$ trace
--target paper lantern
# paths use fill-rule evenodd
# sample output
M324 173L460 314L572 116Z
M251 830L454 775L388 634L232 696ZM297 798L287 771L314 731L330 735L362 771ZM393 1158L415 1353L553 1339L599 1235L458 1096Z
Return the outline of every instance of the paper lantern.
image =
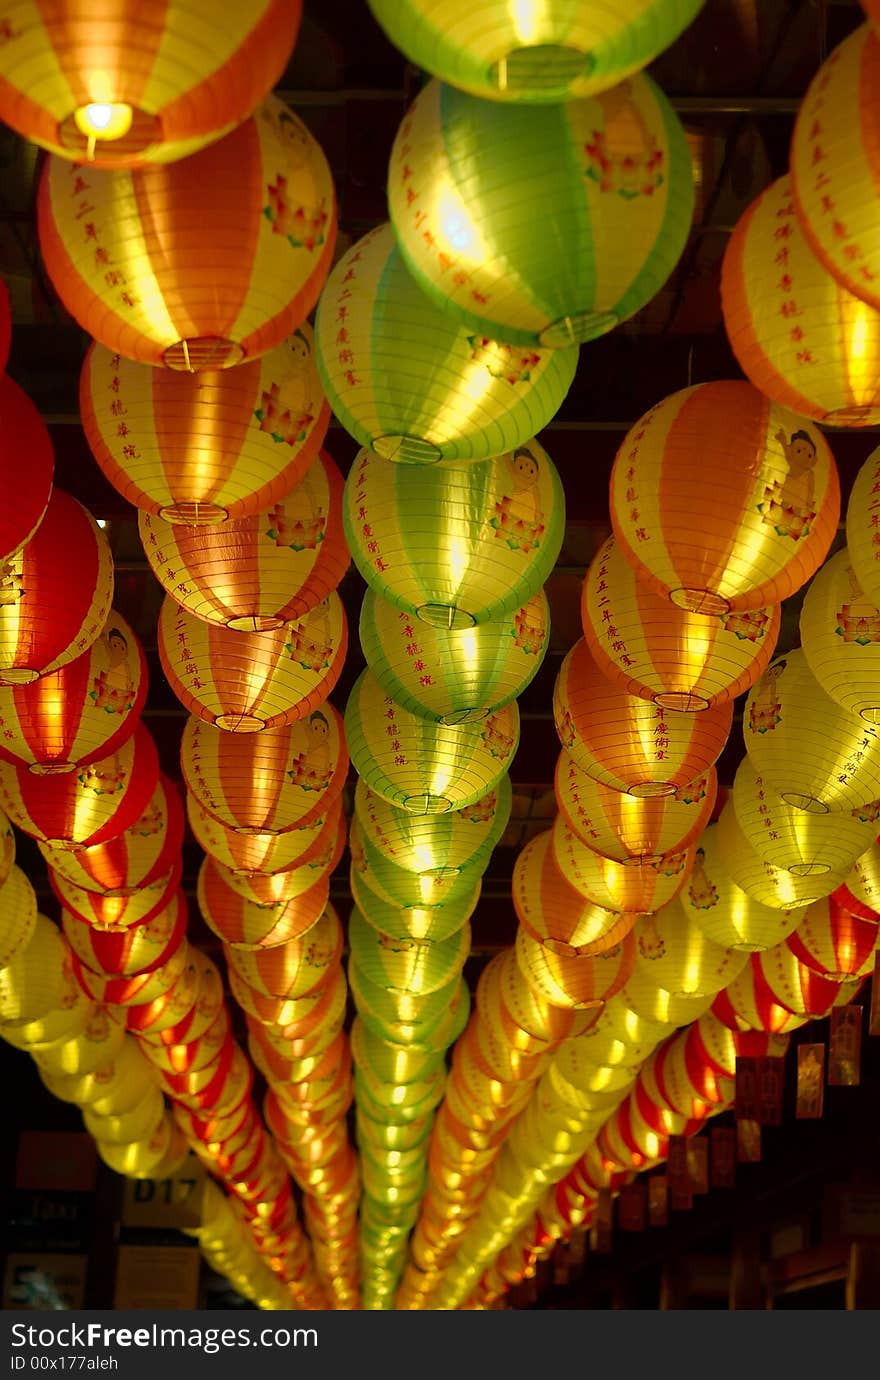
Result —
M819 1018L827 1015L839 994L839 983L820 974L802 962L787 941L756 956L752 960L766 983L774 1000L786 1010L797 1016Z
M562 746L588 775L610 788L641 798L668 797L709 771L723 749L731 727L733 708L731 701L694 714L667 709L621 690L603 675L591 657L584 638L579 640L564 658L554 685L553 710L557 733Z
M189 372L229 367L272 350L305 320L316 301L330 267L336 232L335 191L325 155L299 118L280 100L271 95L245 123L208 148L167 167L130 171L92 171L52 155L46 162L38 194L38 234L45 267L68 312L92 336L112 352L140 362Z
M754 900L767 907L784 911L798 910L831 893L840 883L840 875L832 873L809 873L802 877L784 868L776 867L758 854L746 838L737 819L732 800L728 800L719 816L716 840L720 864L731 880Z
M454 878L465 868L483 872L491 854L507 827L512 805L512 788L509 775L504 773L493 787L473 805L438 816L419 816L390 804L359 779L354 794L354 809L366 843L391 864L413 874L441 881Z
M158 784L159 766L155 743L143 723L139 722L133 735L112 754L70 773L54 776L34 776L26 767L0 762L0 804L14 824L33 837L46 843L76 847L103 843L117 836L137 822L146 810Z
M653 407L629 431L617 453L612 471L610 497L612 528L621 552L639 577L678 607L705 614L740 613L779 603L805 583L825 558L837 527L840 503L839 482L834 459L823 436L812 424L763 397L749 382L730 380L697 385L676 392Z
M606 1004L591 1027L580 1035L577 1046L583 1050L584 1058L607 1067L624 1066L634 1070L646 1059L660 1041L670 1033L670 1027L665 1023L646 1020L639 1016L625 1005L621 996L617 995Z
M605 89L647 65L676 39L701 9L701 0L641 0L635 5L604 6L599 12L589 5L552 3L538 8L514 9L498 0L467 5L460 0L445 0L439 5L426 0L369 0L371 11L392 42L413 63L454 86L488 99L529 103L557 102L583 97Z
M554 793L561 815L569 827L586 846L607 858L623 863L637 861L647 864L660 862L664 856L684 850L698 838L711 817L717 793L717 773L713 767L704 775L668 796L651 799L642 799L604 785L589 775L567 751L559 753L554 776Z
M41 913L37 913L29 938L26 943L18 947L10 962L0 969L0 1022L29 1022L44 1016L67 1001L72 1005L73 997L67 993L66 980L70 972L71 957L68 945L58 928Z
M0 969L7 967L19 952L30 943L36 925L37 903L34 887L24 872L13 864L0 887Z
M0 686L0 717L3 723L2 759L24 764L36 775L70 771L109 755L133 734L146 698L148 681L147 663L140 642L128 622L112 609L100 635L82 655L28 684Z
M187 921L187 907L184 894L179 889L171 904L150 921L116 932L98 931L68 911L62 911L61 922L64 933L81 962L95 971L114 976L128 976L149 972L167 962L180 947L185 936Z
M344 818L328 819L326 835L321 848L308 861L283 871L267 875L256 873L236 873L215 860L216 870L231 887L246 899L262 905L273 905L297 898L313 887L320 879L329 877L339 864L346 844L347 828Z
M388 182L389 211L403 259L418 283L453 319L496 341L529 346L562 347L600 337L656 296L680 258L690 229L693 207L693 184L689 150L681 124L662 92L647 75L637 74L609 90L589 98L540 107L494 104L430 80L403 119L392 149ZM566 247L547 258L548 243Z
M743 733L746 750L756 771L790 806L815 813L847 812L880 799L880 737L877 729L835 703L818 684L801 649L795 648L775 660L749 693L743 716Z
M185 724L181 745L181 767L186 787L206 809L228 827L261 834L284 832L322 816L341 792L347 772L348 758L341 716L327 700L306 719L277 729L264 729L258 736L230 733L190 716Z
M148 971L123 976L101 973L83 963L75 952L72 956L73 970L78 982L90 998L105 1005L127 1008L150 1005L166 997L182 976L189 961L189 945L184 937L162 964Z
M702 835L696 848L694 864L689 878L679 897L683 908L712 942L728 949L757 952L774 946L795 929L804 913L804 905L798 905L790 909L762 903L734 882L723 861L720 824L711 824ZM725 827L730 826L746 858L753 857L736 822L735 810L728 805L725 814ZM765 889L776 874L763 875ZM761 865L758 857L753 867L757 870Z
M0 685L24 685L61 668L86 652L100 635L110 612L114 585L113 559L106 537L86 509L67 494L55 489L36 532L24 547L0 566Z
M484 462L419 468L393 464L360 450L346 480L343 509L345 531L353 559L368 585L395 607L435 627L457 631L516 612L546 582L561 548L564 525L564 497L559 476L548 454L533 440L509 453Z
M9 494L0 523L0 562L7 562L30 540L45 515L51 494L54 469L54 453L48 430L37 408L20 387L4 374L0 374L0 414L3 420L3 438L0 444L0 471L4 479L4 490ZM9 340L8 325L8 300L5 296L0 303L0 354L4 369ZM4 347L3 310L5 304L7 328Z
M567 881L586 899L613 910L633 912L652 912L667 904L685 885L693 863L693 848L667 855L658 861L645 863L631 860L623 863L607 858L585 846L560 815L556 818L551 832L550 849L554 862ZM519 854L522 860L531 843Z
M483 460L524 445L554 417L573 380L578 358L577 346L559 350L519 348L501 344L470 332L429 301L407 270L390 226L385 224L356 242L334 269L321 296L316 321L316 340L321 380L337 418L356 441L386 459L412 465Z
M78 886L50 868L49 879L52 889L60 903L82 919L100 929L119 929L151 919L169 902L181 879L182 871L182 859L178 857L167 873L148 884L144 884L132 894L110 896Z
M847 910L862 919L873 919L880 915L880 847L875 843L858 858L844 880L843 884L832 893L833 897Z
M56 847L40 842L38 847L50 869L76 886L111 897L133 895L166 875L179 856L183 841L184 825L183 812L178 790L161 771L158 784L146 809L140 818L125 831L103 843L72 849Z
M107 1010L87 999L73 976L71 969L69 978L73 991L67 998L67 1010L76 1014L76 1030L72 1033L62 1033L58 1028L58 1017L54 1012L45 1018L43 1024L52 1028L57 1037L53 1042L43 1045L34 1051L34 1058L41 1073L47 1071L59 1074L86 1074L105 1070L112 1065L123 1045L126 1033L123 1025L111 1018ZM32 1028L39 1023L31 1022ZM28 1027L18 1026L22 1031Z
M798 877L823 877L823 894L827 894L842 881L856 860L871 844L877 832L876 820L880 812L880 801L848 813L839 812L818 815L787 805L758 775L748 758L743 758L734 777L732 801L738 824L749 844L761 859Z
M319 920L326 906L329 894L329 882L326 876L315 879L311 886L295 897L272 903L260 903L237 892L230 884L230 877L214 859L206 857L199 870L197 888L199 909L207 926L229 946L247 948L273 947L284 944L308 932Z
M875 309L851 293L816 257L797 218L789 176L778 179L758 197L738 220L723 258L721 286L725 327L737 360L750 381L771 400L803 416L832 426L857 427L876 425L880 417L880 316Z
M0 1022L0 1039L16 1048L31 1054L36 1061L43 1059L48 1061L67 1043L75 1044L84 1033L87 1026L96 1013L103 1015L98 1007L87 999L73 976L72 968L65 980L65 991L62 1005L31 1021Z
M390 938L411 938L421 942L439 942L451 936L472 916L480 897L481 877L470 879L470 885L441 905L422 905L416 900L406 905L385 898L372 889L370 874L358 868L354 860L350 873L350 882L353 900L362 915L371 925Z
M223 824L208 813L192 794L187 793L187 817L196 841L203 850L232 871L247 874L256 873L269 875L300 865L320 854L328 837L334 834L342 812L341 796L329 805L326 815L319 816L307 825L279 834L243 834Z
M809 907L797 928L785 941L797 959L816 974L835 982L842 982L869 975L873 971L875 951L880 938L877 919L865 920L851 914L832 898L825 898Z
M21 5L10 22L3 55L0 117L27 139L78 163L92 162L98 167L127 167L179 159L202 147L245 119L279 79L297 36L302 8L300 0L288 5L266 0L228 26L209 3L172 4L152 18L114 5L98 11L71 0L47 12L35 4Z
M748 960L748 953L727 948L710 939L677 898L653 914L640 917L633 932L637 953L634 970L626 985L627 996L641 1003L641 993L646 990L660 988L674 998L711 997L733 980Z
M356 817L351 820L349 843L351 855L351 875L360 879L366 888L382 905L394 908L446 909L459 906L470 893L478 894L483 870L470 863L449 875L420 874L409 872L388 861L381 851L364 838L360 823Z
M414 814L438 814L475 805L500 781L512 762L519 742L519 714L515 701L479 721L454 725L433 724L397 706L367 669L358 677L349 695L345 713L345 733L352 764L369 787L383 799Z
M846 531L847 549L856 582L863 592L862 601L872 601L880 596L880 542L874 522L877 509L877 495L880 491L880 448L872 452L857 473L851 491L846 513ZM863 634L871 631L869 622L864 629Z
M877 155L871 115L880 65L880 43L869 24L863 24L834 49L815 74L799 107L790 150L792 192L800 226L812 250L830 272L851 294L880 310L880 254L874 233L880 202L876 184Z
M198 618L243 632L271 631L301 619L335 590L346 570L349 559L341 524L342 475L324 450L299 483L267 509L257 515L207 528L170 524L143 512L139 516L139 536L154 575L176 602Z
M760 954L754 953L740 973L714 1000L711 1010L719 1021L733 1031L761 1031L782 1036L805 1024L807 1018L793 1013L779 1003L770 988L759 964Z
M765 670L776 645L781 619L780 605L743 612L702 613L679 608L638 579L612 536L601 547L588 568L580 602L583 631L590 652L603 674L623 689L671 710L698 711L729 701L749 688Z
M810 671L827 696L851 714L857 714L871 725L880 722L880 610L864 592L855 573L849 552L844 548L829 559L810 583L801 609L800 630L803 653ZM850 512L861 500L857 498L850 501ZM868 516L861 520L867 525Z
M184 1162L187 1152L186 1144L167 1113L149 1137L122 1144L100 1139L95 1142L98 1155L106 1165L117 1173L133 1179L163 1180L185 1171Z
M419 941L411 938L386 936L372 926L355 906L350 915L348 934L352 960L370 982L383 986L393 992L421 997L434 993L457 978L470 951L471 937L470 925L466 922L445 940L434 942Z
M635 962L635 949L631 931L619 943L608 949L588 955L566 955L554 952L544 944L539 942L521 925L516 935L516 961L524 978L537 994L552 1005L577 1011L599 1008L617 992L622 990Z
M189 713L232 733L251 733L284 726L309 716L325 700L334 687L344 664L348 639L345 609L335 592L300 619L275 630L248 633L200 620L167 594L159 614L158 649L163 671L177 698Z
M712 1004L712 995L676 995L661 987L648 976L642 981L643 971L639 980L631 989L628 982L621 990L621 1000L641 1018L647 1021L673 1026L683 1026L699 1018Z
M106 478L133 505L167 521L200 525L236 520L267 510L302 479L324 440L331 414L316 373L312 329L305 321L289 338L261 357L230 370L177 373L136 364L94 342L85 356L79 384L80 410L87 441Z

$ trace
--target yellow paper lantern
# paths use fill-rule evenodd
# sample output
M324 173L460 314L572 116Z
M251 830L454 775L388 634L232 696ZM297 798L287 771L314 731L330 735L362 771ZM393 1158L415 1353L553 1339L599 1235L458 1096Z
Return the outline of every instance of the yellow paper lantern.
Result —
M642 798L668 797L711 769L723 748L732 725L732 701L694 714L664 708L621 690L603 675L591 657L584 638L579 640L564 658L554 686L553 713L560 744L589 776L613 789Z
M865 594L856 575L849 552L845 547L828 560L809 585L801 611L800 628L802 649L809 669L823 690L837 704L871 724L880 722L880 610ZM857 508L860 500L850 500L849 511Z
M705 613L677 607L638 578L612 536L608 538L589 565L582 592L581 613L584 636L600 671L627 692L652 700L662 708L696 712L726 702L748 689L764 671L775 649L782 614L780 605L740 612Z
M803 650L796 648L775 660L749 694L743 716L743 734L748 755L764 782L793 807L817 813L846 812L880 799L880 736L877 729L840 706L826 694L811 672Z
M74 999L67 982L71 968L71 956L68 944L56 925L41 913L37 913L29 938L0 970L0 1021L30 1022L42 1017L66 1001L72 1006Z
M453 725L433 724L397 706L368 669L359 676L349 695L345 713L345 733L352 764L370 789L390 803L417 815L436 814L470 807L487 795L508 770L519 743L519 714L515 701L477 722Z
M370 873L353 862L350 872L350 884L355 905L367 921L390 938L411 938L421 941L437 942L451 936L472 916L480 898L481 880L478 876L460 895L440 905L401 904L372 889Z
M637 955L634 970L626 985L626 995L638 1012L652 994L658 987L675 999L712 997L734 979L749 959L747 953L726 948L710 939L677 898L653 914L641 917L634 930Z
M722 266L721 290L725 327L737 360L752 383L771 400L805 417L834 426L859 427L876 425L880 418L880 314L848 289L816 256L796 215L791 178L785 175L764 191L740 217L728 242Z
M559 954L534 938L521 924L516 936L516 960L523 976L539 997L554 1006L577 1011L599 1008L617 992L623 989L635 961L635 948L631 931L612 948L586 955Z
M777 867L761 857L747 840L737 819L732 799L728 799L718 818L716 840L719 862L729 878L752 899L769 908L787 912L800 910L834 889L840 880L833 874L824 874L800 876L786 869Z
M676 790L674 794L656 799L644 799L613 789L590 776L567 751L559 753L554 778L554 789L557 805L568 826L588 848L618 862L658 863L666 855L684 850L697 839L710 819L717 794L717 772L713 766L705 775Z
M877 186L878 155L871 116L880 66L880 43L868 23L861 25L833 50L816 73L801 103L792 138L790 161L793 194L800 225L811 247L829 271L856 297L880 310L880 255L874 231L880 202Z
M284 726L309 716L330 695L344 664L348 640L346 615L340 597L334 592L300 619L274 630L248 633L200 620L167 595L161 608L158 626L158 649L163 671L177 698L188 712L231 733L253 733Z
M583 1051L584 1057L596 1064L608 1067L623 1066L636 1069L648 1056L660 1041L668 1035L673 1027L663 1022L651 1021L639 1016L624 1004L623 997L619 994L606 1003L593 1025L579 1036L577 1044Z
M473 805L459 811L450 811L441 816L418 816L390 804L359 779L354 793L354 810L366 841L390 863L410 873L435 879L454 878L465 868L473 867L482 873L493 849L507 827L512 803L512 790L509 775L505 773L491 789Z
M871 453L858 472L852 487L846 513L846 530L847 548L855 579L869 602L880 597L880 531L874 520L877 514L880 489L880 447Z
M609 859L585 846L560 815L555 821L551 833L551 849L554 861L565 878L587 899L612 909L633 912L653 912L668 903L685 885L693 863L693 850L680 850L655 862L641 862L630 860L624 863Z
M44 1054L50 1055L66 1042L74 1041L82 1035L98 1007L87 999L75 979L71 968L69 976L66 980L62 1004L32 1021L0 1021L0 1038L14 1047L28 1052L37 1060Z
M723 851L720 839L720 823L713 823L704 831L697 844L694 865L687 883L679 895L682 906L711 941L725 948L755 952L774 946L795 929L804 913L804 904L787 909L763 903L736 884L723 862ZM735 812L727 805L724 823L733 827L745 857L749 857L741 831L736 824ZM770 878L764 877L764 885L769 884ZM755 867L761 865L758 857Z
M21 950L29 944L34 932L37 916L37 899L33 886L27 876L19 867L12 865L7 876L0 887L0 969L7 967Z
M806 582L825 558L837 527L841 500L835 461L822 434L810 423L771 402L747 381L731 380L694 385L659 402L633 426L619 448L612 470L610 500L614 537L638 576L679 607L711 615L755 609L780 602Z

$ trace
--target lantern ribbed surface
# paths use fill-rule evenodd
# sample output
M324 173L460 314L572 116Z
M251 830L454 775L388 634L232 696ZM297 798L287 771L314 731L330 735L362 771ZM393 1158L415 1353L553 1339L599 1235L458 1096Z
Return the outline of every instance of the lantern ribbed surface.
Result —
M35 839L48 843L77 847L105 842L116 837L139 820L147 808L158 784L159 762L155 743L143 723L138 723L133 735L115 752L73 772L51 777L33 775L26 767L0 762L0 804L14 824Z
M321 847L308 859L286 870L270 874L236 872L214 859L216 871L230 887L246 899L264 905L275 905L294 899L310 890L322 880L328 878L339 863L346 844L347 828L343 818L328 819Z
M874 841L878 828L876 821L880 814L880 802L873 802L860 810L857 806L852 812L817 814L787 805L765 782L746 756L741 762L734 777L732 802L739 826L750 845L762 859L799 877L823 877L830 873L840 884L856 861ZM825 895L834 888L825 888Z
M269 996L279 996L290 1000L309 995L327 980L330 969L338 964L343 940L342 927L333 906L327 905L309 930L283 944L269 948L247 949L225 945L226 960L256 992Z
M874 956L880 934L877 919L866 920L850 914L832 898L825 898L809 908L797 928L785 941L796 957L811 970L832 981L842 982L869 975L874 968Z
M641 992L658 987L674 998L711 997L733 980L748 960L748 953L730 949L711 940L677 898L652 914L641 917L634 930L637 955L634 971L627 983L627 993L638 1000Z
M461 868L447 874L417 873L405 870L387 859L380 849L364 837L362 827L356 815L351 822L349 834L353 877L356 873L370 891L387 906L395 907L444 908L458 902L478 887L483 869L470 862ZM361 909L365 909L363 902L358 902Z
M388 462L361 449L344 484L343 521L351 555L367 584L396 607L434 626L456 630L511 614L540 589L549 576L561 548L565 517L564 496L559 476L549 456L535 440L514 451L481 463L437 466L424 470Z
M368 922L355 906L349 916L348 935L352 959L368 980L389 990L418 997L434 994L453 980L457 981L470 950L471 926L466 922L444 940L422 941L403 936L387 936Z
M665 855L685 849L698 838L711 817L718 789L717 774L714 766L704 775L676 790L674 794L654 799L642 799L614 789L596 780L583 769L567 751L559 753L554 776L554 789L557 805L568 826L587 847L609 859L624 863L629 861L660 862Z
M390 863L412 874L433 877L440 881L446 878L454 879L462 869L473 867L480 872L484 871L493 850L507 828L512 806L512 788L509 775L504 773L490 790L473 805L438 816L417 816L379 797L361 778L357 783L354 796L354 810L366 843Z
M787 941L752 958L767 986L774 1001L797 1017L820 1018L828 1015L839 995L841 985L802 963Z
M206 810L229 827L260 833L283 833L322 815L342 790L349 765L341 716L328 701L305 719L278 729L265 729L258 735L230 733L190 716L185 725L181 745L181 767L186 787Z
M721 287L725 327L737 360L752 383L775 402L801 415L830 425L853 427L875 426L880 420L880 313L854 295L818 260L806 239L794 205L790 177L777 180L755 200L737 222L723 259Z
M385 225L357 241L332 272L321 296L316 319L316 342L321 380L337 419L357 442L385 458L412 465L483 460L515 449L544 428L558 410L573 380L578 358L577 346L556 350L503 345L460 325L429 299L407 270L390 226Z
M50 868L49 879L52 889L60 903L82 919L98 928L117 929L148 920L166 906L180 883L182 871L182 861L179 857L168 872L151 883L143 885L131 895L111 896L79 886Z
M110 754L133 734L147 695L148 679L147 663L140 642L128 622L115 610L111 610L102 632L89 649L59 669L28 684L0 686L0 719L3 729L0 757L26 765L35 774L66 772Z
M550 612L546 597L541 590L513 614L468 628L450 630L431 626L406 611L398 609L369 587L364 594L359 623L359 640L369 668L387 694L403 708L434 723L453 724L478 720L520 696L540 669L549 642Z
M133 895L168 874L178 857L183 843L184 827L183 807L178 789L162 772L150 801L138 820L117 836L103 843L72 849L54 847L44 842L37 843L41 854L52 871L79 887L108 896Z
M350 883L354 903L367 923L390 938L411 938L421 942L437 942L448 938L455 933L471 918L479 900L481 889L481 877L464 878L469 884L442 905L425 905L416 898L406 903L396 902L373 889L369 872L360 870L354 862L350 872Z
M0 378L0 415L3 421L3 435L0 441L0 472L4 480L4 490L8 495L0 521L0 561L5 561L19 551L33 535L46 512L52 490L54 467L54 451L47 427L34 403L11 378L3 374ZM3 325L0 319L0 354L5 368L5 356L2 347ZM0 318L3 314L0 301Z
M93 162L96 167L133 166L184 158L250 116L281 75L297 37L302 11L301 0L260 0L239 14L221 16L209 0L173 0L154 15L117 5L100 8L72 0L48 8L32 0L17 5L9 24L0 67L0 117L27 139L78 163Z
M580 957L603 952L614 947L629 933L636 921L636 913L586 898L569 880L556 863L552 846L552 830L544 830L527 843L518 855L514 868L512 883L513 905L521 926L551 953L564 957Z
M540 7L513 8L504 0L440 0L369 0L371 11L392 42L413 63L454 86L487 99L526 103L557 102L579 98L604 90L647 65L677 38L700 10L703 0L638 0L634 3L595 5L554 0Z
M873 919L880 915L880 847L875 843L858 858L846 876L842 885L832 895L846 909L860 918Z
M562 747L589 776L611 788L640 798L667 797L709 771L723 749L732 725L733 701L698 712L672 711L621 690L601 673L582 637L564 658L554 685L553 710L556 729Z
M652 912L672 899L686 883L693 861L693 849L675 851L654 862L629 860L623 863L607 858L586 846L568 826L563 816L558 815L551 831L551 850L554 862L568 882L586 899L610 909L640 912Z
M871 453L859 470L852 487L846 513L846 533L847 549L856 580L869 600L880 599L880 536L874 522L880 503L880 447Z
M326 815L317 816L307 824L280 834L243 834L223 824L208 812L189 791L186 803L188 821L196 841L203 850L232 871L270 875L301 864L319 853L330 833L334 833L342 812L342 796L338 797L329 805Z
M772 947L795 929L804 913L804 906L798 905L791 909L783 909L763 904L736 884L722 861L722 850L718 842L719 824L712 823L704 832L697 843L693 869L679 897L682 906L711 941L725 948L756 952Z
M127 360L94 342L85 356L79 384L80 410L87 441L106 478L133 505L169 521L204 525L243 518L269 508L303 478L323 442L331 416L315 368L312 329L305 321L291 336L257 360L246 361L233 370L204 371L194 374L153 368Z
M336 589L350 562L341 523L342 477L330 456L323 451L301 481L266 510L240 520L206 528L170 524L143 511L139 516L139 535L148 561L161 586L180 604L199 619L245 632L269 631L301 618Z
M261 903L243 896L232 887L228 877L214 859L207 857L200 867L197 884L197 895L200 912L208 927L229 946L247 948L276 947L304 934L315 925L323 913L329 894L329 883L327 877L317 878L311 887L295 898L271 904Z
M189 713L228 732L248 734L281 727L307 717L324 702L334 687L344 664L348 641L346 614L339 596L334 592L299 620L266 632L241 632L199 619L166 595L158 622L158 649L163 671L178 700Z
M749 843L737 819L733 802L729 797L718 818L716 840L720 864L731 880L752 899L769 908L787 912L796 911L829 894L840 884L840 877L833 873L813 874L798 876L787 869L777 867L761 857Z
M7 967L16 955L29 943L35 929L37 913L36 895L32 884L24 872L13 864L0 887L0 969Z
M810 670L824 692L849 713L857 715L870 724L880 724L880 609L864 592L855 573L849 551L844 547L826 562L810 583L801 609L800 628L802 650Z
M615 540L638 576L678 606L706 614L740 612L778 603L802 586L824 560L838 525L841 493L835 461L823 436L811 423L766 399L748 381L726 380L687 387L659 402L630 429L615 457L610 486L611 519Z
M363 671L351 689L345 712L345 734L351 761L366 785L388 802L418 815L441 814L471 806L483 798L509 769L519 742L519 714L515 701L478 722L453 725L433 724L400 708L387 696L369 670Z
M184 940L187 921L187 905L182 891L178 890L171 903L152 919L140 925L116 932L98 931L70 912L62 911L61 922L63 932L82 963L96 972L114 976L128 976L153 970L168 961Z
M268 352L300 326L314 306L329 271L336 235L335 191L325 155L297 115L273 95L246 122L214 144L177 163L135 171L95 171L50 155L42 174L37 204L39 240L46 270L71 316L98 342L129 359L188 372L224 368Z
M601 1006L623 988L632 971L635 960L635 946L631 932L611 948L589 955L569 955L557 954L538 941L521 925L517 932L515 946L517 964L525 980L538 996L553 1006L574 1011L590 1010Z
M743 735L748 756L765 783L793 807L819 813L830 811L846 812L880 799L880 735L878 729L834 702L817 682L801 649L797 648L776 659L749 693L743 716Z
M70 974L71 956L69 946L57 926L39 911L29 940L18 949L11 961L0 969L0 1022L14 1021L18 1022L31 1021L44 1016L61 1006L66 999L66 980Z
M87 651L104 627L111 608L114 588L114 563L107 538L87 510L69 495L55 488L38 529L24 547L0 566L0 685L27 684L62 667Z
M581 616L584 636L601 673L628 692L652 700L664 708L695 712L726 702L747 690L766 668L775 648L781 620L780 605L740 612L702 613L680 608L638 578L612 536L600 549L588 568L582 591Z
M606 92L584 99L540 107L486 102L433 79L423 88L405 116L392 147L388 179L389 212L402 255L415 280L453 319L495 340L517 345L563 347L601 337L657 295L678 261L690 230L694 200L690 153L681 123L663 93L648 76L637 74ZM563 252L547 254L548 243L566 247Z
M878 178L880 170L875 94L880 75L880 42L868 24L863 24L834 49L815 75L800 104L791 142L790 165L793 196L801 227L813 251L848 291L873 307L880 310L880 252L875 231L880 205Z

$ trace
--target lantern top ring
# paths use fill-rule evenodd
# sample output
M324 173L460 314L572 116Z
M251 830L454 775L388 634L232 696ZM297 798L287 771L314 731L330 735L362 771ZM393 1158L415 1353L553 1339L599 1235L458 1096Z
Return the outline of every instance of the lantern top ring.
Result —
M445 629L451 631L461 630L475 626L476 620L469 612L454 605L435 603L425 603L417 608L416 612L420 620L431 626Z
M421 437L388 434L377 437L372 442L372 450L381 458L403 464L422 465L436 464L444 457L441 448Z
M544 347L557 349L572 345L585 343L606 334L618 324L617 313L605 312L583 311L559 318L544 328L539 334L539 343Z

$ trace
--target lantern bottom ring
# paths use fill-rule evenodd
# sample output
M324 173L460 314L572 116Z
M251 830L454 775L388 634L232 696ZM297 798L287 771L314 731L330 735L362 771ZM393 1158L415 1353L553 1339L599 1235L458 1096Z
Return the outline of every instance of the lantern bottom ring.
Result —
M488 71L489 80L497 91L512 94L518 93L525 99L545 101L566 100L575 81L590 76L596 65L591 53L572 46L557 44L535 44L512 49L491 65Z
M381 458L398 463L418 466L435 464L444 458L440 447L423 438L406 435L395 435L389 434L374 438L371 450Z
M409 813L415 815L426 815L446 813L453 808L452 801L445 797L426 793L414 796L405 797L403 803L405 810Z
M419 619L431 626L445 629L449 631L461 630L475 626L476 620L472 614L454 605L435 603L427 603L417 607L416 612Z
M616 327L619 319L616 313L608 312L583 311L561 317L548 325L539 333L538 344L548 348L564 348L574 344L581 344L597 338L607 333Z
M33 668L21 666L14 666L0 670L0 684L19 685L31 684L40 677L40 672Z
M642 799L661 798L674 794L677 788L673 782L644 782L629 786L625 793Z
M809 795L797 792L781 792L781 797L784 802L797 809L816 814L822 814L829 813L829 806L817 798Z
M72 762L62 761L64 762L37 762L28 764L28 770L35 775L42 776L68 773L76 769L77 764Z
M440 716L439 723L445 726L454 726L469 722L479 721L487 717L491 708L478 706L454 711L452 713Z
M708 615L720 615L730 610L730 600L710 590L695 588L680 587L676 589L669 590L669 599L677 607L690 612Z
M181 339L166 348L162 355L162 361L165 367L175 371L193 373L209 370L216 370L235 366L243 360L245 352L239 343L223 337L206 336Z
M710 708L710 700L693 692L685 691L677 692L671 691L657 694L653 696L654 701L659 707L670 710L682 712L696 712Z
M816 862L800 862L790 866L788 870L792 875L799 876L821 875L827 873L831 870L829 865Z
M229 516L227 509L218 504L196 501L181 502L161 507L158 512L159 517L172 524L192 526L217 525L227 520Z
M279 616L257 615L239 616L227 620L226 625L230 630L245 632L257 632L274 630L285 626L285 620Z
M631 855L621 860L621 865L625 867L642 867L657 864L663 861L664 855L657 853L646 853L637 855Z
M871 404L865 404L832 410L821 418L823 424L845 427L874 426L880 422L880 408Z
M266 725L266 721L255 715L244 713L229 713L215 716L213 721L215 726L222 730L233 732L250 733L262 731Z

